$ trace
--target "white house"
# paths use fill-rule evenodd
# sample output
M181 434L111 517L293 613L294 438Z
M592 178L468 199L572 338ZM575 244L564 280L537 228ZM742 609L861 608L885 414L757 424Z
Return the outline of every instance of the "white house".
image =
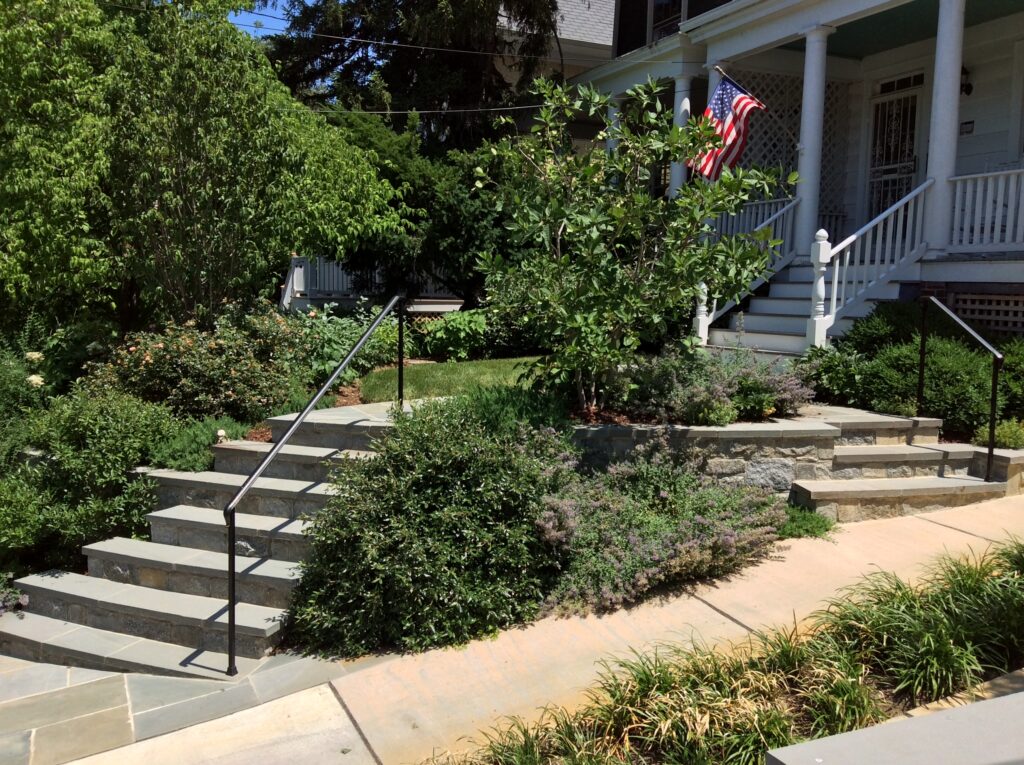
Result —
M937 293L965 319L995 327L1024 331L1024 0L616 0L614 58L576 78L617 96L649 76L672 83L677 123L702 110L722 68L768 106L768 113L754 112L744 164L796 169L801 179L793 199L757 202L723 225L727 230L769 225L784 242L766 278L741 305L698 305L697 330L712 345L744 344L775 351L798 352L844 330L852 318L869 313L875 300ZM670 189L686 181L684 167L671 168Z

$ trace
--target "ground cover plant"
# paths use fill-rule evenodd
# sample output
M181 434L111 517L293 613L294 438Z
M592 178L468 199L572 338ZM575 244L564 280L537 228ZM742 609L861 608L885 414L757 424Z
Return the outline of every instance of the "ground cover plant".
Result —
M547 709L536 723L511 720L484 734L480 749L467 755L434 757L432 764L498 765L509 763L701 763L762 763L767 749L862 728L911 708L967 689L984 679L1024 664L1024 543L1014 539L977 556L940 558L919 584L909 584L888 573L872 574L845 590L801 628L774 629L756 635L748 644L718 650L701 646L671 646L608 664L580 710Z
M551 426L567 423L567 405L556 396L539 396L520 387L481 387L464 396L428 403L397 419L394 427L378 441L376 457L344 463L335 479L337 494L311 522L311 551L293 599L288 625L292 640L307 650L344 655L396 649L416 650L462 642L552 612L603 611L632 603L662 588L732 571L766 554L787 517L779 500L755 489L721 486L699 476L692 466L657 442L640 451L629 461L595 473L580 464L566 432Z

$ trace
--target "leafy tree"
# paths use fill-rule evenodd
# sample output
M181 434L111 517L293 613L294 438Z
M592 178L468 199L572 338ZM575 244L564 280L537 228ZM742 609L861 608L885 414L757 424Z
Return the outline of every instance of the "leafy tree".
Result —
M16 140L0 148L0 168L11 171L18 182L5 186L0 231L3 258L0 275L9 294L23 306L34 306L60 320L71 305L115 314L124 332L156 316L212 319L223 302L272 290L292 251L340 258L401 225L389 203L394 189L379 179L364 153L347 142L343 134L291 98L277 79L258 42L233 27L224 16L224 2L215 2L207 14L196 4L157 3L128 12L116 8L99 10L94 0L18 0L1 10L0 49L16 51L3 62L0 102L13 107L3 129Z
M658 337L691 309L703 282L713 297L734 298L766 267L769 245L767 234L715 237L712 222L720 215L736 212L751 196L770 193L774 179L758 170L727 172L714 185L698 179L684 186L674 198L652 196L652 168L697 157L721 142L705 119L693 120L685 128L673 126L658 97L660 87L652 82L630 90L619 121L608 121L608 98L588 87L576 89L538 80L537 91L545 100L531 133L502 142L499 151L537 183L513 197L511 210L513 234L524 255L519 263L507 264L499 254L488 255L482 264L488 275L489 298L499 312L522 317L550 342L551 352L537 361L531 371L541 384L572 383L580 408L598 408L604 403L605 385L617 367L628 362L643 341ZM583 150L574 149L568 126L580 112L605 121L599 140L610 138L615 149L609 152L603 144Z
M289 22L288 33L270 38L273 59L279 61L281 77L298 96L318 102L335 102L379 109L455 110L509 104L521 83L530 83L540 57L547 55L556 30L557 0L486 0L482 3L463 0L424 3L405 0L289 0L285 6ZM492 130L490 115L454 113L430 116L422 127L433 149L473 147Z

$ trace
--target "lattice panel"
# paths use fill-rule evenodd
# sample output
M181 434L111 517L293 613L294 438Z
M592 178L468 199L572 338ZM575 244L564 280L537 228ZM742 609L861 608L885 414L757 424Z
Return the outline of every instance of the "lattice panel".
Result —
M782 167L787 173L796 169L802 99L802 77L752 71L735 71L735 78L768 108L768 112L753 111L748 134L748 143L741 162L743 167ZM821 209L823 213L840 212L843 208L848 136L848 84L829 82L826 87L821 180Z
M953 296L953 310L969 324L982 326L992 329L1010 332L1024 332L1024 295L1003 295L958 293Z

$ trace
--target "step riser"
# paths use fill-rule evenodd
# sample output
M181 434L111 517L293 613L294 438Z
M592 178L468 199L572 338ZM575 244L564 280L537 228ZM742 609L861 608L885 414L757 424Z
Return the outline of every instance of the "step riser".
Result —
M764 334L747 332L740 333L730 330L712 329L709 336L709 344L725 347L733 347L739 344L743 347L758 348L767 351L775 351L802 354L806 349L806 340L802 337Z
M844 429L835 441L835 446L849 446L921 444L934 444L938 442L938 428L911 428L903 428L858 430Z
M305 515L315 514L326 504L328 497L321 494L309 494L279 495L262 493L260 489L254 487L236 508L238 512L249 514L293 519ZM184 505L214 509L223 509L235 494L235 488L224 488L198 487L175 484L159 483L157 491L158 499L161 507Z
M169 570L163 567L132 561L106 559L90 555L88 561L89 576L101 577L111 581L206 597L227 598L227 571L221 573ZM287 608L295 582L253 577L240 572L236 577L236 597L241 602L276 608Z
M860 499L812 499L796 485L791 495L791 501L839 522L852 522L925 513L980 502L1005 496L1005 490L980 491L907 497L871 497Z
M882 478L935 477L965 477L969 475L970 459L961 461L944 463L938 462L911 461L890 463L871 462L857 463L844 462L838 465L834 464L831 473L833 480L849 480Z
M171 521L157 517L150 517L150 524L152 541L160 543L224 553L227 552L227 527L188 524ZM287 561L301 561L307 556L310 542L301 536L248 533L239 529L236 536L236 554L248 557L270 558Z
M289 440L289 445L323 447L345 450L373 451L373 441L386 431L385 427L364 426L347 424L304 423ZM282 438L288 427L288 423L271 422L272 439L275 443Z
M45 616L114 632L220 653L227 652L227 637L226 624L188 624L135 611L128 613L124 610L119 610L117 604L105 602L80 601L69 597L62 593L33 587L24 587L30 598L29 610ZM251 658L262 658L280 641L280 630L267 637L238 632L237 637L237 655Z
M315 462L291 460L280 456L270 463L262 475L269 478L278 478L317 482L329 481L332 466L327 462ZM215 471L248 476L258 467L263 455L247 453L221 453L215 455Z
M742 326L743 331L763 333L786 332L805 332L807 328L808 317L795 316L761 315L747 313L742 315L734 313L730 320L730 328L739 332Z

